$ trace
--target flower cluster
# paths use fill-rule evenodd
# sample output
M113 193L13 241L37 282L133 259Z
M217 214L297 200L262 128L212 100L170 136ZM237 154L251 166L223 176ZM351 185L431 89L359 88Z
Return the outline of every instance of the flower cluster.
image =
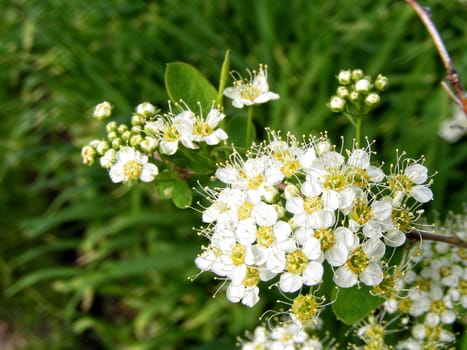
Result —
M92 165L98 156L101 167L108 169L110 177L113 182L129 182L139 180L145 182L153 181L155 177L159 172L158 166L162 165L161 158L165 155L174 155L181 145L188 149L198 149L201 142L211 146L216 145L228 138L226 132L217 126L225 117L220 108L212 108L204 118L201 112L198 116L186 106L178 113L169 112L162 115L157 114L158 110L149 101L138 105L131 119L131 127L111 121L106 125L107 137L103 140L94 140L82 148L83 163ZM96 106L94 113L95 118L100 120L110 117L111 111L111 106L107 101Z
M330 268L335 286L346 288L362 283L369 286L379 286L390 267L384 260L386 247L398 247L404 243L407 232L412 229L419 216L418 206L432 199L427 170L418 160L400 158L387 175L380 167L371 164L371 150L355 147L352 151L338 152L325 136L300 142L290 135L285 141L277 133L270 131L268 142L253 146L244 158L235 151L229 162L218 167L215 175L226 187L205 190L209 203L203 212L202 221L207 224L198 231L210 241L195 261L200 270L212 272L228 281L227 297L230 301L252 306L259 301L260 281L275 283L282 293L301 292L294 300L289 314L302 322L318 316L323 300L312 291L305 293L305 288L320 285L327 264Z
M240 345L242 350L252 350L261 349L265 350L288 349L292 350L294 349L313 350L336 349L333 345L333 342L327 339L322 340L315 336L310 336L305 329L299 327L296 323L290 322L282 322L272 328L270 328L263 326L258 326L248 340L241 340Z
M385 90L389 80L381 74L377 76L374 82L359 69L355 69L353 70L343 70L338 74L337 79L340 84L336 91L335 95L331 97L328 105L333 112L343 112L347 115L352 116L352 108L365 114L375 107L380 103L380 97L379 93Z

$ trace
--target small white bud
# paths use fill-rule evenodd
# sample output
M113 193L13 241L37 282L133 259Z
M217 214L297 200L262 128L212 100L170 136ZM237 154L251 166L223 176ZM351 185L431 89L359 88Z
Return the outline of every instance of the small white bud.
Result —
M151 153L155 151L158 145L158 141L157 139L153 137L148 136L144 138L144 139L139 145L141 149L144 153Z
M102 156L109 148L110 147L108 142L106 141L101 141L97 144L96 149L98 153L98 154Z
M350 84L352 76L352 72L349 70L343 70L342 72L341 70L337 77L339 84L346 85Z
M96 154L97 153L95 148L94 147L90 145L87 145L83 147L81 153L83 161L83 164L90 165L91 165L94 163Z
M374 83L376 88L381 91L385 90L388 84L388 78L380 74L376 77L375 83Z
M139 114L146 116L151 116L155 114L156 112L156 107L150 103L148 102L143 102L137 106L136 111Z
M93 117L99 120L103 120L111 116L112 108L111 104L109 102L105 101L103 102L98 104L95 108L93 113Z
M360 69L354 69L351 73L352 79L353 81L357 81L363 78L363 71Z
M338 96L345 99L346 98L349 96L349 91L347 87L343 86L339 86L337 89L336 93L337 95Z
M117 152L115 149L111 148L112 149L107 150L104 155L100 158L100 163L101 167L106 168L110 168L114 163L116 159Z
M352 91L349 96L349 99L352 101L356 101L358 100L360 96L358 92L354 91Z
M357 92L361 92L365 93L369 92L371 84L369 80L365 79L361 79L357 81L355 85L355 89Z
M338 96L333 96L330 101L329 104L331 111L336 112L341 112L344 108L345 104L345 100L342 98Z
M365 102L367 105L372 107L378 105L380 102L380 98L379 94L374 93L370 93L365 99Z

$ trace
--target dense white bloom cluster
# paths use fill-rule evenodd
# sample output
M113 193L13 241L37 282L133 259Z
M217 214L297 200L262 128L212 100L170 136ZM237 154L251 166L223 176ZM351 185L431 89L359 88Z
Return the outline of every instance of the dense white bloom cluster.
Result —
M195 261L201 271L210 271L228 281L227 298L232 302L240 302L251 307L259 301L261 280L273 283L284 293L305 293L305 288L319 285L322 281L326 263L330 268L335 285L343 289L362 283L369 286L379 286L389 265L383 261L387 246L394 247L400 246L418 218L417 210L421 204L432 199L427 170L420 162L400 157L387 175L379 166L372 165L370 147L353 149L346 152L338 152L325 136L300 143L291 135L285 141L277 133L269 131L269 141L253 146L245 158L235 152L228 163L219 166L215 175L226 187L205 190L210 203L203 212L204 227L198 231L210 241ZM291 307L291 314L299 320L313 319L318 313L320 301L311 293L297 296L293 302L307 307Z
M321 341L318 337L309 335L305 329L299 327L296 323L290 322L285 322L277 325L273 328L262 326L258 326L255 330L253 335L249 337L250 339L241 341L240 344L242 350L255 350L259 349L268 350L290 349L315 350L334 349L331 341Z
M198 149L201 142L211 146L216 145L228 138L226 132L217 126L225 117L220 108L212 108L204 118L201 112L198 116L186 106L181 108L179 113L170 112L159 116L157 108L147 101L138 105L132 119L132 125L130 129L125 123L119 125L115 122L109 122L106 127L108 137L104 140L94 140L82 148L83 164L93 164L98 155L100 164L104 168L109 169L109 175L113 182L125 182L138 181L151 182L159 172L156 162L160 161L161 155L174 155L181 145L188 149ZM100 119L110 116L111 106L107 101L96 106L94 115L99 114Z

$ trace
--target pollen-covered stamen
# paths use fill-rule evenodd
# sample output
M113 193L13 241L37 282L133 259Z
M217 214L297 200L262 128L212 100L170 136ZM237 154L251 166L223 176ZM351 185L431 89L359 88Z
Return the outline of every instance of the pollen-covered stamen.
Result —
M443 314L446 310L446 306L444 302L441 300L433 300L430 307L430 310L435 313L439 315Z
M353 185L361 188L365 188L368 184L370 178L369 177L367 170L358 168L351 168L347 175L347 179L349 183Z
M389 187L394 191L401 191L407 193L411 191L413 185L411 180L406 175L402 174L396 174L398 175L393 175L389 177L388 182Z
M350 217L360 225L363 225L367 223L371 218L372 214L371 215L371 210L366 201L360 199L355 201L355 203L351 210Z
M343 173L339 170L331 170L327 176L326 177L323 184L326 189L331 190L339 191L343 189L347 186L348 183L346 178Z
M309 320L314 318L318 309L318 304L315 298L311 295L305 295L299 294L294 300L292 305L291 312L300 320Z
M467 295L467 280L464 279L460 281L457 287L457 289L462 297Z
M359 274L365 270L369 263L369 259L361 248L357 248L359 249L354 250L351 255L347 261L347 265L350 270L356 274Z
M211 127L206 122L202 121L199 121L194 124L192 132L193 132L193 135L201 137L205 137L211 135L213 131Z
M239 220L244 220L250 217L254 206L253 203L249 202L244 202L238 207L237 212L237 216Z
M123 171L126 178L130 180L135 180L139 178L142 172L143 166L140 162L133 160L129 160L131 161L126 162L123 167Z
M328 229L320 229L315 231L313 235L316 238L321 241L321 248L324 252L325 251L329 249L333 246L334 246L335 240L334 232L332 230Z
M304 209L307 214L311 214L321 209L322 209L323 206L322 201L320 197L306 197L304 200L303 207Z
M373 293L377 295L385 298L388 299L392 296L397 295L396 285L394 276L391 274L385 274L383 279L381 283L380 284L373 287Z
M248 182L248 189L253 190L257 189L265 182L265 178L263 174L259 174L254 177L249 179Z
M163 138L168 141L170 142L174 142L180 139L181 136L177 129L173 126L170 126L165 130Z
M250 266L248 266L247 269L245 277L243 281L243 284L248 287L253 287L257 285L258 284L260 279L259 272L258 268Z
M427 339L434 341L440 340L439 339L441 334L442 328L442 327L438 325L433 327L425 326L425 330Z
M411 221L413 217L413 214L403 207L402 209L394 209L392 212L392 219L395 226L395 227L401 231L406 231L410 228L411 224Z
M288 254L287 253L286 262L286 268L290 273L297 274L302 274L305 270L308 264L308 260L307 258L302 251L298 249Z
M282 165L281 170L282 174L286 177L290 177L294 175L300 170L301 166L300 162L297 160L291 160L286 162Z
M398 309L403 313L408 313L410 310L413 304L413 300L407 297L405 299L399 300L398 305Z
M271 246L274 242L273 228L270 226L262 226L258 228L256 235L256 240L258 244L266 248Z
M239 243L236 243L232 249L231 254L231 259L234 265L238 266L244 264L246 255L246 247Z
M260 96L261 92L252 84L251 83L247 83L247 84L242 85L238 88L240 88L240 96L245 99L253 101L254 100L259 96Z

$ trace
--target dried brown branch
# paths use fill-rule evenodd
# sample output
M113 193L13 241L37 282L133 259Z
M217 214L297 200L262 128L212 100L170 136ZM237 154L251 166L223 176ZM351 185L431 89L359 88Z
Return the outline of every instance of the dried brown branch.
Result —
M456 236L447 236L430 233L424 231L412 230L406 234L407 238L412 239L417 239L422 241L425 240L440 242L442 242L458 246L462 248L467 248L467 242Z
M406 0L409 5L413 8L424 24L430 35L438 51L440 57L446 69L447 73L446 79L451 85L454 91L455 101L463 110L466 117L467 117L467 95L464 91L459 75L455 69L449 54L434 23L431 18L429 10L420 6L416 0ZM451 98L454 95L450 94Z

